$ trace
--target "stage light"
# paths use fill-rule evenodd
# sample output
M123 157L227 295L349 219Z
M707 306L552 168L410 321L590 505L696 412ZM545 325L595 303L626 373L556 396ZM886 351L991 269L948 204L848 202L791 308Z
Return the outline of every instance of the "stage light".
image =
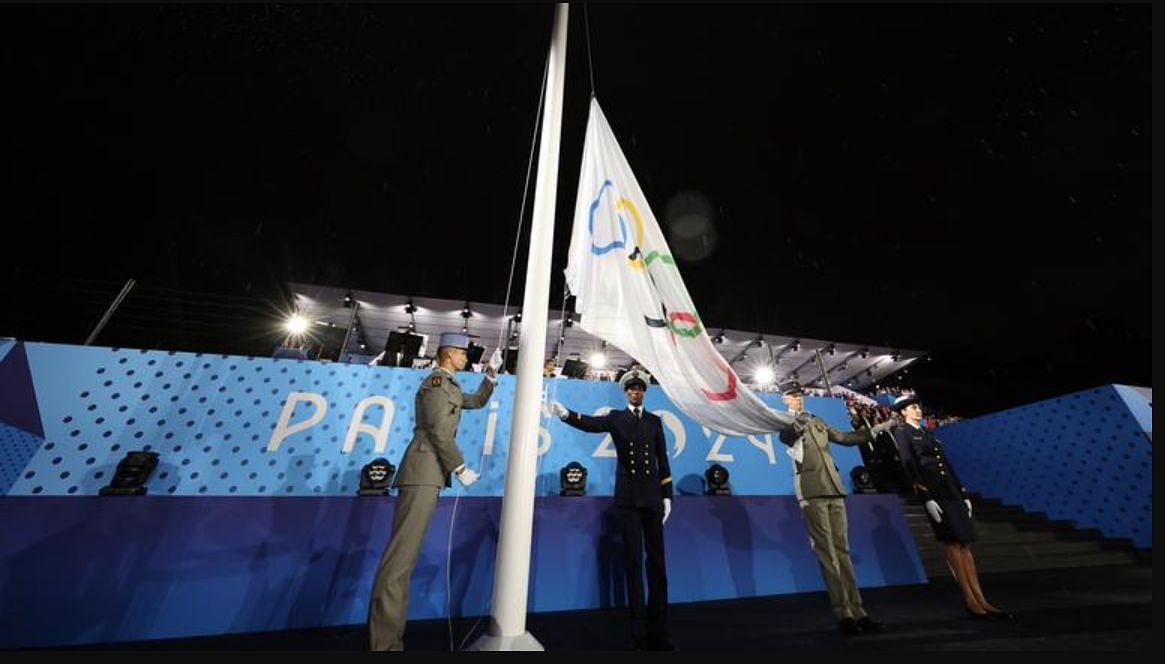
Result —
M867 359L869 355L869 349L867 348L863 348L860 353L861 360L862 359Z
M724 343L725 339L724 331L722 329L718 334L711 338L714 344L720 344Z
M460 314L462 318L467 319L471 318L472 314L470 310L468 301L466 301Z
M761 365L754 373L754 381L757 385L764 386L771 385L774 381L775 377L775 373L772 367L767 365Z
M562 324L566 327L572 327L574 323L573 319L571 314L567 314Z
M871 474L864 466L859 465L853 468L850 473L854 493L877 493Z
M358 496L383 496L388 494L395 468L390 462L383 458L377 458L362 467Z
M836 348L834 344L830 344L826 347L825 352L829 355L835 355L836 351Z
M726 468L719 464L714 464L705 471L706 486L705 495L731 495L729 484L729 472Z
M894 350L891 355L891 358L893 362L898 362L901 356L901 352Z
M521 323L522 321L522 312L520 311L514 315L513 320L516 323Z
M595 352L590 355L589 362L591 366L597 369L601 369L605 368L607 359L605 354L601 352Z
M411 296L404 308L405 313L412 315L417 311L417 307L413 303Z
M798 352L800 349L800 345L799 341L795 340L790 343L788 348L792 352Z
M99 490L99 495L145 495L147 491L145 484L152 472L158 464L159 455L154 451L129 451L124 458L119 462L114 475L109 485Z
M343 298L343 308L350 308L354 302L354 298L349 290Z
M576 461L572 461L565 466L560 471L560 496L583 496L586 494L587 472L586 468L580 463Z
M291 315L286 322L286 327L289 333L293 335L301 335L308 329L308 319L297 313Z

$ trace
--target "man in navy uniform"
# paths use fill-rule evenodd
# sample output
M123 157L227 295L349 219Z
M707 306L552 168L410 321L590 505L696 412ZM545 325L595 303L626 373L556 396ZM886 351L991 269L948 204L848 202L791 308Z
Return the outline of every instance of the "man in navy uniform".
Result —
M455 474L464 486L468 487L478 479L477 473L465 464L455 438L462 410L480 408L486 405L496 383L496 372L501 363L500 353L494 351L477 392L465 395L454 374L466 367L469 340L465 334L445 333L440 336L437 358L438 366L422 383L415 396L415 429L393 482L398 491L394 514L393 533L381 559L373 586L369 610L370 645L372 650L403 650L403 636L407 615L411 575L419 556L424 536L434 511L440 489L451 486L450 473Z
M863 608L850 555L844 499L846 493L828 444L832 442L850 446L872 441L877 434L891 426L891 422L880 424L869 430L842 432L805 410L802 386L794 379L780 384L784 402L795 419L793 426L780 432L779 437L789 448L788 452L794 463L794 478L795 490L814 552L817 556L832 607L842 634L849 635L880 631L883 626L869 617Z
M556 401L551 406L553 412L569 425L586 432L610 434L616 450L615 505L622 530L633 643L637 649L658 650L674 650L667 630L667 584L663 526L670 514L673 491L667 446L661 419L643 409L643 400L649 378L645 372L633 369L624 374L620 380L629 407L597 417L571 411ZM644 610L643 573L644 548L646 552L648 595L646 616Z

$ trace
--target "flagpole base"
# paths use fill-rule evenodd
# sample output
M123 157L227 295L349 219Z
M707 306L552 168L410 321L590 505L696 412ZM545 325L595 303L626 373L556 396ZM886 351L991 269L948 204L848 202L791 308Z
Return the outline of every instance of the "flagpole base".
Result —
M517 635L500 635L484 634L464 650L471 651L544 651L545 649L528 631Z

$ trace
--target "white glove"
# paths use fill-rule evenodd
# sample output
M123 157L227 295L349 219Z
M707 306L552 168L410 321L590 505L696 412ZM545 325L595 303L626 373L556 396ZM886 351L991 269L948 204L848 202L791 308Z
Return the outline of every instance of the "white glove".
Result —
M475 471L467 467L459 473L456 476L463 486L468 487L475 483L478 480L479 476Z
M672 502L671 498L666 498L666 496L663 500L664 508L664 512L662 522L665 524L671 512Z
M968 515L969 519L972 515L972 505L970 500L965 498L964 502L967 508Z
M935 500L929 500L925 502L925 507L932 520L936 523L942 523L942 509Z
M798 463L803 463L804 447L804 439L802 437L797 439L796 443L786 449L786 452L789 457Z
M560 418L565 420L569 415L569 410L559 402L556 401L551 404L550 408L553 414Z
M502 354L500 348L495 348L488 361L487 367L496 373L502 365Z

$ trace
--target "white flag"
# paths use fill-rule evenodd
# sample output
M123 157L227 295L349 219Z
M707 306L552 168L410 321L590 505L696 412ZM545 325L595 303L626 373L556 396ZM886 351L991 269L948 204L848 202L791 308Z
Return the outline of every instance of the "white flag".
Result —
M696 422L726 435L737 436L765 433L787 428L793 420L786 412L771 409L741 383L735 372L713 345L689 296L657 222L597 102L592 97L565 280L575 298L582 329L620 348L651 372L671 401Z

